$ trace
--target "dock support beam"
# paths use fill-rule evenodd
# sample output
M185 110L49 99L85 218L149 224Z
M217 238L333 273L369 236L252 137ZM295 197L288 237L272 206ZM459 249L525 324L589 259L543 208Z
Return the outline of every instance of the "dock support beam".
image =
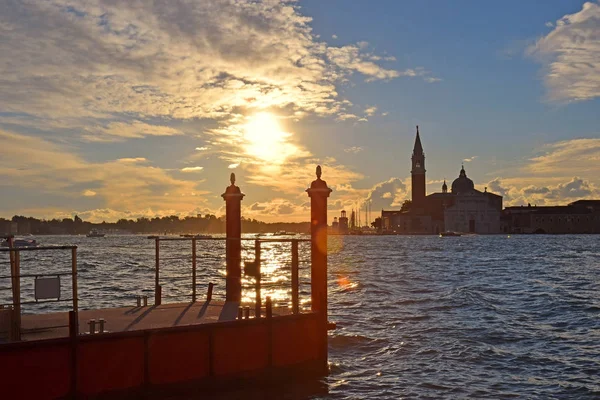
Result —
M310 188L306 190L311 200L311 306L312 310L320 313L321 317L321 321L319 332L322 342L320 349L320 359L323 363L323 373L327 373L328 367L327 320L327 234L327 199L332 191L327 185L325 181L321 180L321 167L317 165L316 172L317 179L311 183Z
M230 177L231 185L227 187L225 192L222 196L226 203L226 301L241 301L241 201L244 196L239 187L235 185L235 175L233 172Z

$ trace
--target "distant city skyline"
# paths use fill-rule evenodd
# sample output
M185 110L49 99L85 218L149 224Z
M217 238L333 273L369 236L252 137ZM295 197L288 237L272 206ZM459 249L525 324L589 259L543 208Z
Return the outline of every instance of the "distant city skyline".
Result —
M334 191L330 200L331 218L368 200L375 217L380 209L396 209L411 196L410 159L414 141L415 125L419 126L427 163L426 193L439 192L444 179L451 183L458 175L462 164L477 188L503 195L505 206L526 204L553 205L600 197L600 45L600 3L570 0L485 2L383 1L375 3L319 0L253 2L245 1L121 3L63 0L36 1L22 0L0 5L0 191L0 216L25 215L40 218L80 217L93 222L169 215L224 214L223 192L233 170L245 197L242 203L244 217L267 221L306 221L309 217L309 200L304 191L313 178L315 165L323 165L323 178Z

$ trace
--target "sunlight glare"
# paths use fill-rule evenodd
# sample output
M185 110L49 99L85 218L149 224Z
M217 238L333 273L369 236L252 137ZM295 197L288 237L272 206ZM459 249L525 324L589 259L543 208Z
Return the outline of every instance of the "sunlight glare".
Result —
M244 138L246 142L245 150L248 155L253 156L263 161L277 164L281 164L297 152L298 148L287 141L291 134L283 131L277 119L273 114L266 112L262 112L250 117L248 124L244 124Z

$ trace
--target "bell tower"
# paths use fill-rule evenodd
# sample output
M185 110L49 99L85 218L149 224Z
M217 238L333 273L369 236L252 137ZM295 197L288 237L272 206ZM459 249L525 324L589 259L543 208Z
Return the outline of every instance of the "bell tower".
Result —
M426 196L425 157L420 138L418 124L417 126L416 137L412 157L412 168L411 172L412 184L412 208L415 209L424 207L425 197Z

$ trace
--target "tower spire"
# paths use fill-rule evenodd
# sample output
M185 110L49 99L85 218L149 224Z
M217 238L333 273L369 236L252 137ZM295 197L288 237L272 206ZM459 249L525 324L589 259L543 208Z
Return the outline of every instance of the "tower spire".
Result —
M425 206L424 205L426 194L426 183L425 176L426 172L425 167L425 156L422 148L418 124L416 127L416 135L412 158L411 180L412 184L412 202L415 209Z
M415 155L419 156L423 154L423 149L420 138L419 130L419 126L417 124L416 129L416 135L414 147L413 152L413 156Z

